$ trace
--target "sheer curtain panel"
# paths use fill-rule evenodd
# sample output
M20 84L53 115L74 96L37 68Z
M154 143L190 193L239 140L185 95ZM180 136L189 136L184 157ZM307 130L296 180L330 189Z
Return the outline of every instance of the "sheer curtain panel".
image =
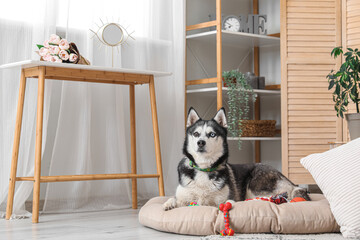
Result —
M0 15L0 46L6 54L0 54L0 64L29 59L39 59L34 53L36 43L42 43L53 32L76 43L82 55L89 59L93 65L111 66L111 48L100 48L98 43L89 30L100 24L100 19L110 22L114 21L127 26L134 31L135 42L130 40L128 45L123 45L119 52L115 51L114 62L116 67L156 70L172 72L172 76L160 78L155 81L164 176L166 195L174 194L177 182L176 167L182 155L181 150L184 132L184 2L176 0L140 0L128 1L124 0L82 1L42 1L20 1L39 15L34 19L28 14L30 20L14 17L17 13L16 3L5 5L6 11L14 14ZM60 82L46 81L45 92L43 158L42 175L63 175L130 172L129 98L127 86L122 86L69 82ZM50 212L83 211L131 207L131 180L106 180L104 181L89 181L41 184L41 198L44 202L43 211ZM0 177L0 190L1 214L5 209L7 195L19 79L20 70L0 71ZM156 173L156 168L148 86L135 87L136 101L137 148L138 173ZM29 79L27 83L26 98L30 100L24 109L24 115L17 176L32 176L34 167L34 153L37 81ZM31 199L32 183L18 182L16 188L13 217L27 216L23 204ZM140 201L158 195L157 180L153 179L138 180L138 197Z

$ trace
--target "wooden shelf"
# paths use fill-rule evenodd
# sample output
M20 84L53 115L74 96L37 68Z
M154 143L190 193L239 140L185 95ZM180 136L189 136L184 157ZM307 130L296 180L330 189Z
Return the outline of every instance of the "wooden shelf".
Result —
M221 108L228 98L227 93L228 88L222 88L224 91L220 89L222 78L222 74L225 69L223 67L223 59L226 58L226 54L235 54L247 51L252 51L252 59L253 65L252 70L256 76L260 76L260 50L265 47L268 50L280 51L280 33L276 33L264 35L221 30L222 9L222 1L225 5L226 1L218 0L214 0L216 12L215 21L209 21L185 27L188 32L185 38L187 45L186 50L192 51L191 46L205 45L205 48L212 48L216 49L216 75L202 79L191 80L185 77L185 105L188 104L187 97L203 97L206 102L210 99L216 100L217 105L217 109ZM234 140L254 141L255 157L255 162L261 162L260 155L261 141L281 141L278 130L276 137L243 137L227 138L230 140ZM259 99L266 96L278 98L281 96L280 85L276 86L267 86L267 89L257 89L253 91ZM254 119L258 120L261 119L260 108L260 101L255 101L254 106ZM259 4L258 0L252 0L252 14L259 14ZM188 14L192 14L196 13L195 8L201 7L199 3L189 8ZM206 70L199 58L193 51L194 60L198 62L206 73ZM211 84L212 87L205 87L199 85L203 84ZM196 68L189 68L190 71L196 71ZM185 59L185 66L188 66L188 62ZM209 55L205 54L203 57L207 58ZM205 74L209 76L214 74ZM186 115L187 109L184 110ZM248 56L243 54L245 58ZM197 93L192 95L187 94ZM188 2L194 2L189 0Z
M281 137L227 137L228 141L236 140L240 140L238 139L245 141L280 141L281 139Z
M234 32L222 30L222 45L240 48L263 47L280 47L280 38L264 35L247 33L239 32ZM200 40L205 43L209 43L216 44L216 31L209 31L207 32L199 33L186 35L186 40Z
M205 95L213 96L212 95L216 94L218 88L216 87L209 87L207 88L203 88L187 90L186 93L201 93L202 95L206 94ZM254 93L260 96L271 95L276 95L280 96L281 91L279 90L274 90L258 89L254 89ZM229 89L226 87L222 87L223 91L227 91Z

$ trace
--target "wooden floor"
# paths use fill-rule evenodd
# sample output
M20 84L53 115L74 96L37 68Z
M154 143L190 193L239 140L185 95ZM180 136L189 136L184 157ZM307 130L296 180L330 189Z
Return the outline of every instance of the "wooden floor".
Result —
M192 236L180 235L161 232L142 226L138 221L138 210L128 209L124 210L107 211L95 212L78 213L64 214L44 214L40 215L39 224L31 224L31 218L25 219L7 221L0 218L0 240L14 240L47 239L62 240L66 239L73 240L85 240L126 239L178 239L195 238Z

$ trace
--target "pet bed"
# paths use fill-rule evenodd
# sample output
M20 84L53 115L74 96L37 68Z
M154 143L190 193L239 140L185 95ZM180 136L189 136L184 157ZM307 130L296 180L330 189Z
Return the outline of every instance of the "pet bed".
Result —
M291 203L286 203L279 205L270 202L262 201L256 201L236 202L230 212L230 224L233 230L237 233L279 233L294 234L339 232L339 227L334 218L331 212L328 201L320 194L309 194L312 201ZM139 220L141 224L154 229L167 232L192 235L207 235L218 234L224 227L224 216L216 207L204 206L192 206L177 208L167 211L162 210L162 206L170 197L155 197L147 202L141 209L139 213Z

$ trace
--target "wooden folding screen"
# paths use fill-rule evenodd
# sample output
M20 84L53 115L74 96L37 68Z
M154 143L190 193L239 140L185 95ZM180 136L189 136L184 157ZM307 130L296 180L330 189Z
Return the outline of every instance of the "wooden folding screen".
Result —
M282 172L297 184L310 184L314 182L310 174L300 165L300 159L312 153L322 152L329 149L328 142L337 141L342 141L342 121L336 117L331 92L327 90L328 84L326 76L330 71L341 64L341 59L334 60L329 54L334 47L341 45L341 27L341 0L281 0L281 55L282 75L281 95L282 125ZM352 0L348 2L357 2L357 0Z

